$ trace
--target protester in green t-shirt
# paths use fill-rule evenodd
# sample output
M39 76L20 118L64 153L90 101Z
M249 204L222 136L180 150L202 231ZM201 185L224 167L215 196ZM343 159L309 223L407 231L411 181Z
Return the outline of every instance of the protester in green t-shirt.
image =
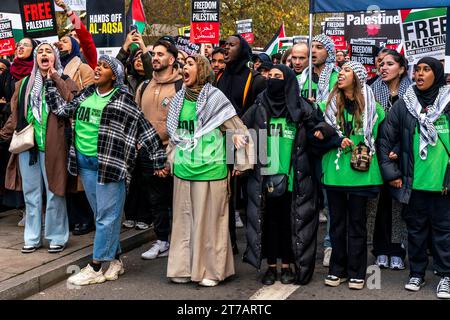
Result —
M231 133L235 147L248 153L252 144L248 131L236 114L235 108L220 90L211 85L215 78L210 63L205 57L199 55L187 58L183 68L184 86L172 99L167 118L167 130L170 140L168 148L169 160L173 164L174 184L173 207L173 219L167 270L167 276L174 283L198 282L202 286L215 286L228 277L234 274L233 254L228 230L229 218L229 174L227 164L227 153L234 151L227 148L224 132ZM247 160L242 163L235 163L233 176L252 167Z
M410 278L404 289L417 292L425 283L424 279L428 263L427 248L428 238L432 239L433 268L441 278L436 291L439 298L450 299L450 198L448 191L450 184L450 137L449 133L450 105L450 87L446 84L442 62L433 58L426 57L419 60L414 73L416 84L409 87L401 100L397 101L391 109L382 130L382 136L380 144L381 167L383 176L390 183L392 195L406 206L403 216L408 230L408 255L410 266Z
M101 283L107 280L115 280L125 272L121 261L120 232L121 220L126 194L126 185L131 179L131 173L135 164L137 151L142 148L147 151L155 169L155 175L166 176L166 155L158 134L135 103L124 82L124 68L120 61L113 57L102 55L99 59L94 78L94 85L88 87L69 103L64 102L54 89L54 85L50 80L46 84L46 99L53 114L66 118L73 117L73 129L72 142L69 152L69 172L75 176L80 175L90 205L95 215L96 225L92 261L78 273L69 278L68 282L75 285L87 285ZM101 265L109 261L109 268L104 273Z
M26 208L26 219L24 237L25 244L22 249L22 253L30 253L36 251L43 243L41 228L43 224L42 214L45 210L45 238L49 243L48 252L55 253L63 251L69 237L69 229L65 198L67 183L67 145L65 132L68 122L56 116L49 111L48 101L45 95L47 91L44 83L51 81L55 83L55 89L64 99L71 100L77 91L76 84L62 73L63 69L59 59L59 50L52 45L47 43L37 44L34 54L34 64L31 74L18 82L12 101L12 110L11 119L0 132L0 137L8 141L13 131L19 132L31 124L34 135L34 147L21 153L12 155L10 167L15 174L19 166L22 180L22 186ZM13 181L6 181L8 187L17 188L16 183L20 178L11 175ZM43 210L44 202L44 193L46 198L45 207Z
M257 101L243 116L244 123L257 132L259 149L258 164L251 173L248 181L247 234L248 244L243 260L260 269L262 258L267 257L268 268L262 279L262 284L271 285L278 279L277 262L281 259L281 283L289 284L295 281L300 284L306 284L312 276L313 268L307 266L314 265L318 218L316 214L315 199L315 185L312 179L312 170L306 151L306 131L308 126L312 129L315 125L309 120L312 108L299 94L297 80L293 71L285 65L276 65L270 70L267 89L259 95ZM295 264L295 273L291 269L290 264ZM263 155L267 149L267 156Z
M321 104L326 123L334 128L339 137L336 147L325 154L322 161L323 171L322 182L326 188L331 221L330 230L331 243L333 247L328 275L324 284L331 286L337 286L349 278L349 289L360 289L364 287L367 263L367 248L366 207L368 199L376 197L380 186L383 182L379 168L375 146L379 125L384 119L384 112L380 105L376 102L370 87L366 85L367 73L363 65L357 62L350 61L345 64L339 74L339 81L330 94L327 104ZM366 149L357 165L351 165L352 152L356 154L362 148ZM369 164L363 160L369 158ZM366 166L360 164L365 162Z

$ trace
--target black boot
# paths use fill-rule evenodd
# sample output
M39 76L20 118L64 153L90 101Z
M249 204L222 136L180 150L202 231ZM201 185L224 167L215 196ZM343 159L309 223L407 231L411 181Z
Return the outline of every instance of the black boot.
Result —
M277 268L275 267L269 267L264 275L262 279L262 283L265 285L273 285L277 279Z
M281 275L280 282L283 284L290 284L294 282L295 281L295 277L290 267L286 267L288 268L282 268L281 271Z

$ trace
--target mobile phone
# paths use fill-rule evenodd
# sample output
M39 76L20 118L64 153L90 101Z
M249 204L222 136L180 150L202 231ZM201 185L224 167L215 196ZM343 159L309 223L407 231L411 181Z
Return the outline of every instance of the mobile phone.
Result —
M131 32L132 31L136 31L137 33L138 29L138 28L136 24L133 24L129 26L129 31Z

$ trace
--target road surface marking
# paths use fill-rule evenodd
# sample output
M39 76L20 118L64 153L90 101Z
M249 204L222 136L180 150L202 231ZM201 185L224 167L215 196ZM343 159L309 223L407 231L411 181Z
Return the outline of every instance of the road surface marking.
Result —
M260 289L252 296L248 300L285 300L294 292L301 286L292 284L287 285L283 284L277 281L275 284L268 286L264 286Z

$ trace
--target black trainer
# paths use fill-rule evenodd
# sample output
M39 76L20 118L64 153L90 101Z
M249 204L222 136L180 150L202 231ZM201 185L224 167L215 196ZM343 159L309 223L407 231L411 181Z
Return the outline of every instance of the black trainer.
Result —
M269 267L264 275L262 279L262 283L265 285L273 285L277 279L277 271L276 267Z
M48 250L49 253L57 253L61 252L65 249L65 245L50 245L49 249Z
M32 246L26 245L22 247L21 252L24 253L30 253L35 252L38 248L39 250L40 246L36 246L30 245Z
M281 270L281 274L280 281L282 284L290 284L294 282L295 280L295 276L290 267L286 268L282 268Z

